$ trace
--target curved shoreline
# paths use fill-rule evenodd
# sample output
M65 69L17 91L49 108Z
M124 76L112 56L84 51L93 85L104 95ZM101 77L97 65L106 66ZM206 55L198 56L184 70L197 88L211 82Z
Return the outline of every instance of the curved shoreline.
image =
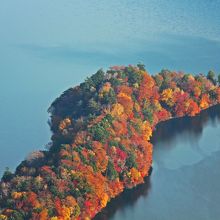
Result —
M15 174L6 171L0 183L0 206L5 209L2 212L3 218L18 218L36 220L74 220L91 219L105 207L114 198L121 194L125 189L135 187L144 182L144 178L149 175L151 169L153 146L151 142L152 132L159 123L165 122L188 115L193 117L202 111L220 102L220 88L215 82L200 74L196 76L164 70L154 76L149 75L142 64L136 66L120 67L112 67L106 72L100 70L78 86L67 90L51 104L49 111L51 118L52 141L49 150L34 152L17 167Z
M123 206L131 205L135 203L141 196L147 196L148 193L151 188L151 180L150 182L152 171L153 173L153 167L152 165L149 175L144 178L145 182L140 184L135 187L130 189L126 189L120 194L116 197L111 200L104 209L103 209L92 219L97 220L101 220L105 219L107 220L109 216L112 217L116 211L121 209L121 205ZM216 114L218 110L220 111L220 103L213 105L210 107L201 111L198 115L192 117L188 116L176 117L160 122L157 124L155 129L152 135L152 137L150 141L155 147L155 141L157 137L156 135L155 137L155 132L157 132L157 127L160 126L166 127L167 123L171 123L176 121L178 123L179 120L183 120L187 119L189 122L192 118L192 120L197 117L201 117L202 114L206 114L206 112L212 121L216 116L218 114ZM213 110L214 112L214 118L213 117ZM111 210L113 210L113 214L112 212ZM129 200L131 199L132 201Z

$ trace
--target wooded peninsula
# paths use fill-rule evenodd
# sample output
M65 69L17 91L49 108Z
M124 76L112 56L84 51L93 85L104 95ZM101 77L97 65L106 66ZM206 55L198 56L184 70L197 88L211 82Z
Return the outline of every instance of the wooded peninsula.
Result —
M51 142L47 145L48 149L34 152L27 157L13 172L6 169L0 183L0 220L87 220L91 219L104 208L111 199L117 196L127 188L132 188L144 182L144 178L149 175L152 164L153 147L150 141L153 131L158 123L172 118L185 116L190 117L195 116L203 110L220 103L220 75L217 79L213 71L209 71L207 75L201 74L196 75L164 70L155 75L148 74L144 65L140 64L136 66L113 66L108 71L99 70L78 86L68 89L52 103L49 109L50 117L50 126L52 133Z

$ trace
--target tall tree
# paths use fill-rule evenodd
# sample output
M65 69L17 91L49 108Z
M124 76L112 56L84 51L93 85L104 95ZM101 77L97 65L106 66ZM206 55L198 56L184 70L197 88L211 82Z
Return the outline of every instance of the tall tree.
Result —
M215 84L216 84L215 73L214 71L210 70L207 75L207 79L208 79Z

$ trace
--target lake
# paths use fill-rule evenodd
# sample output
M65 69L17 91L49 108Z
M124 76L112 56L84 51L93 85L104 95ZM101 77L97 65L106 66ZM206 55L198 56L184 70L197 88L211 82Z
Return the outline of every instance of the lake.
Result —
M0 0L1 5L0 10L0 122L2 126L0 130L0 176L7 166L13 170L19 162L23 160L27 154L35 150L44 148L51 135L47 123L48 117L47 110L51 102L65 90L70 87L76 85L100 68L106 69L112 65L119 65L136 64L140 62L146 63L146 69L153 74L164 68L192 73L207 73L211 68L220 74L220 64L219 60L220 54L220 1L216 0L211 1L201 0L192 1L188 0L177 1L157 0L113 0L109 1L87 0L69 0L62 2L58 0L18 1L10 1Z
M153 74L164 68L191 73L207 73L210 68L220 74L220 12L220 1L190 0L173 1L169 0L113 0L109 1L87 0L68 0L64 1L50 0L26 1L28 0L10 1L0 0L0 101L0 176L7 166L12 170L32 151L44 148L49 141L51 133L47 124L48 116L47 110L51 102L65 90L70 87L76 85L100 68L106 69L112 65L119 65L136 64L140 62L146 63L146 69ZM205 191L203 195L191 193L197 190L202 190L209 179L214 180L213 173L218 171L212 167L217 167L218 153L210 154L218 149L216 142L220 129L217 123L215 128L211 122L204 125L202 134L200 126L182 128L180 124L177 130L168 126L158 137L154 152L154 169L148 185L152 187L141 186L140 191L149 195L141 196L133 206L132 198L130 205L122 205L121 212L117 211L112 219L121 219L123 215L128 219L144 208L150 219L156 219L157 209L153 209L175 193L176 199L168 202L158 209L165 220L168 215L170 220L177 210L182 216L182 212L187 212L193 216L187 208L192 204L195 213L205 212L202 218L206 218L216 206L205 199L218 196L212 191L218 182L210 181L210 191ZM175 207L176 202L180 205L175 209L168 209L168 205ZM203 206L198 201L204 198ZM197 171L199 176L193 176ZM150 199L153 194L155 199ZM198 133L193 131L198 129ZM185 175L180 175L182 171Z
M153 166L153 170L150 177L147 177L145 183L139 186L134 189L128 190L111 202L103 212L98 215L94 220L125 220L142 219L165 220L174 220L178 219L183 220L211 220L218 219L220 215L219 205L220 201L220 193L219 189L220 181L220 137L219 133L220 129L220 105L209 110L202 112L201 115L194 118L188 118L173 119L169 121L160 123L153 135L152 142L154 143Z

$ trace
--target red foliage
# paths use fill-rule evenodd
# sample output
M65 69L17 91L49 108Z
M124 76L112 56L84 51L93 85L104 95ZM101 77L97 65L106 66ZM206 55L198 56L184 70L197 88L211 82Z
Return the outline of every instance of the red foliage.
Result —
M145 176L149 175L152 164L153 145L149 142L153 131L157 123L168 119L187 115L194 116L202 110L220 102L220 88L202 75L195 76L188 74L178 73L165 70L153 77L145 72L143 66L115 67L110 69L105 76L101 70L78 87L69 89L53 103L52 120L53 142L49 152L39 152L31 155L26 162L21 164L12 180L7 182L2 181L0 189L0 204L10 204L10 209L6 209L1 212L9 218L13 210L29 216L33 220L50 220L51 210L55 210L53 219L67 220L74 219L79 220L92 218L113 198L119 194L126 188L131 188L143 182ZM92 101L95 106L87 109L87 104ZM23 192L16 192L22 182Z

